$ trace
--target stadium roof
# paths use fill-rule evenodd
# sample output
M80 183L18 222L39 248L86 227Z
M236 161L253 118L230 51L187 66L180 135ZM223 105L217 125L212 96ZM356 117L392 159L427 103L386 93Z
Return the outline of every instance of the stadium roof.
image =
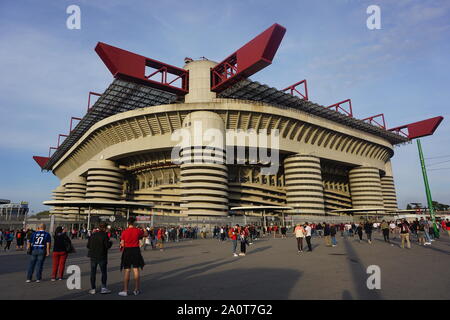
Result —
M398 134L381 128L363 121L343 114L320 105L300 98L272 87L246 79L248 80L243 80L217 95L220 97L256 101L278 106L284 108L291 108L299 110L346 125L352 128L361 130L381 137L393 144L403 143L409 141L409 139Z
M156 89L143 85L118 79L115 79L89 110L87 113L79 122L53 154L43 168L43 170L50 170L53 166L94 124L103 119L116 114L127 111L155 105L169 104L174 102L178 96L168 92Z
M141 84L119 79L115 79L85 115L44 165L42 170L50 170L65 153L97 122L115 114L146 107L174 103L177 99L177 95ZM381 137L394 144L407 142L409 139L393 132L388 131L363 121L345 115L320 105L300 98L263 84L246 79L239 82L222 92L217 97L261 102L283 108L291 108L302 111L343 124L352 128L361 130Z

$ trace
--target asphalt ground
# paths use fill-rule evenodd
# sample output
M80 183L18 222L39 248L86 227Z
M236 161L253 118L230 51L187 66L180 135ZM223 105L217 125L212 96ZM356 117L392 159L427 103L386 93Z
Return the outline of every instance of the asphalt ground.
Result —
M148 249L142 252L146 265L141 274L141 296L120 297L117 293L121 290L120 253L116 240L110 252L108 266L108 286L112 293L105 295L89 295L90 261L87 257L86 240L74 240L77 252L69 256L66 265L78 265L81 269L81 289L68 290L65 280L50 282L51 259L47 258L45 262L42 283L25 283L27 266L30 258L23 252L12 250L8 252L0 251L0 299L131 299L224 300L330 299L450 299L450 240L448 235L444 234L430 246L420 246L413 240L411 249L401 249L399 240L392 240L393 246L384 242L380 233L375 232L372 244L365 242L360 243L354 238L345 239L337 235L338 244L335 248L325 246L323 239L312 237L313 252L297 253L296 240L291 235L286 239L266 237L256 241L248 249L246 257L233 257L231 251L231 241L221 242L214 239L201 239L167 244L164 251ZM367 284L368 277L367 268L372 265L379 266L381 273L381 289L368 289ZM100 287L100 274L98 270L97 281ZM129 288L133 289L132 279Z

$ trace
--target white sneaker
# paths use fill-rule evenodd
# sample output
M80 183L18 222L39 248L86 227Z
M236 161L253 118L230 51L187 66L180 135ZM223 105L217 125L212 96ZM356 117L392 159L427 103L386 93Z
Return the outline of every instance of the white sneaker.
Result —
M122 291L117 294L120 296L124 296L122 297L128 296L128 293L126 291Z
M34 282L39 283L41 282L41 280L37 280Z
M140 293L140 291L138 290L134 290L133 293L135 296L139 295Z
M30 280L26 280L26 283L30 283L32 281Z
M108 289L104 287L102 287L101 290L101 292L99 293L103 294L107 294L111 293L111 290Z
M92 295L96 293L96 289L92 289L87 292Z
M52 282L56 281L56 279L52 278L51 280Z
M238 254L234 253L233 255L234 257L238 257Z

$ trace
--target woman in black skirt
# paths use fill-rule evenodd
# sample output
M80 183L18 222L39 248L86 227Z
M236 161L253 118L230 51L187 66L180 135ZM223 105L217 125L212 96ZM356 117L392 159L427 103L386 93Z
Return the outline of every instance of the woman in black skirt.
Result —
M136 219L133 217L128 218L128 228L122 232L120 247L122 251L121 266L121 270L124 269L124 277L123 290L118 294L121 296L128 296L128 286L130 278L130 272L133 267L133 271L135 283L135 289L132 294L137 295L140 293L140 273L139 268L143 268L145 264L142 256L140 250L139 240L148 236L147 231L136 227L134 225Z

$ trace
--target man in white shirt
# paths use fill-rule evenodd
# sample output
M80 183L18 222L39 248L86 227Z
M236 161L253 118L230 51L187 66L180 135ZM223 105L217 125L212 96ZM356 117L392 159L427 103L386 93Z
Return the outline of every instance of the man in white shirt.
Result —
M311 239L311 233L312 229L309 225L308 222L305 222L305 228L304 226L305 233L305 237L308 247L308 252L312 252Z

